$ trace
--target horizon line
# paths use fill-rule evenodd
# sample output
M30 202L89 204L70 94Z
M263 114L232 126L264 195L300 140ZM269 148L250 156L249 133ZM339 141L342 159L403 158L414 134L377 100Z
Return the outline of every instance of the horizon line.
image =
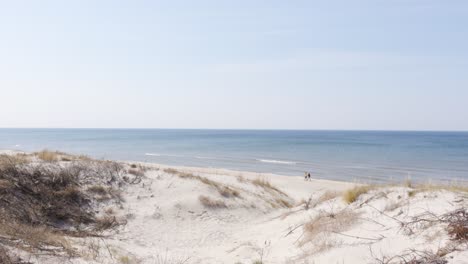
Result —
M132 127L128 128L120 127L105 127L101 128L97 127L0 127L0 129L60 129L64 130L68 129L83 130L214 130L249 131L346 131L379 132L468 132L468 130L443 130L423 129L419 130L413 129L320 129L304 129L286 128L282 129L274 128L160 128L156 127L150 128Z

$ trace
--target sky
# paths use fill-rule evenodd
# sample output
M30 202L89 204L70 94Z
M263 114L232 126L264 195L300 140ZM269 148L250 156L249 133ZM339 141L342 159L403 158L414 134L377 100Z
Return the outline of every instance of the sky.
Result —
M270 0L125 1L111 0L48 1L0 1L0 127L115 128L207 128L236 129L339 129L362 130L468 130L468 0L350 0L296 1Z

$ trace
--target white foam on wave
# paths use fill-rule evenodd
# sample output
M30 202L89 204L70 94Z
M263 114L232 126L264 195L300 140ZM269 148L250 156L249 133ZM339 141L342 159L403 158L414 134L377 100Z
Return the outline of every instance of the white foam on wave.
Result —
M162 156L160 154L154 153L145 153L146 156Z
M200 159L218 159L214 157L201 156L195 156L195 158Z
M152 156L163 157L161 156L168 157L185 157L181 155L166 154L152 153L145 153L146 156Z
M283 164L288 165L296 165L297 163L298 162L292 161L286 161L278 160L262 159L257 159L257 161L265 163Z

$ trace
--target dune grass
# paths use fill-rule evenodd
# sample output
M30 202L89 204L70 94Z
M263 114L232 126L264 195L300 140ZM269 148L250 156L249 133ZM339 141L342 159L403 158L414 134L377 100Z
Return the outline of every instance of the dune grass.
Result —
M60 160L60 156L58 152L50 151L46 149L36 153L35 154L40 160L48 162L53 162L58 161Z
M304 230L304 237L301 239L300 244L302 246L309 243L313 244L315 248L312 250L316 253L327 250L333 246L333 242L328 239L330 235L346 231L350 228L357 222L359 218L359 214L352 210L346 209L336 212L322 212L310 221L305 224L303 228Z
M346 203L350 204L356 201L361 195L366 193L375 188L376 187L372 186L366 185L368 186L357 186L351 189L346 190L343 194L343 199Z
M111 198L118 204L118 196L110 193L114 186L120 186L126 182L120 177L122 168L110 162L92 161L86 161L63 164L54 161L61 161L57 158L58 152L41 152L39 161L32 159L28 162L15 156L9 157L0 157L0 195L2 199L0 206L0 248L11 247L28 252L52 255L75 256L76 252L68 243L68 236L94 236L121 223L114 218L100 218L97 208L102 200L91 194L108 192L108 202Z
M163 171L169 174L175 175L183 179L190 179L199 181L203 183L216 189L220 195L227 198L232 197L237 197L237 198L241 196L239 190L233 187L207 178L190 173L180 171L170 168L166 169Z
M218 209L223 208L227 208L227 206L224 201L220 200L213 199L207 196L201 195L199 197L199 201L200 201L202 205L208 208Z

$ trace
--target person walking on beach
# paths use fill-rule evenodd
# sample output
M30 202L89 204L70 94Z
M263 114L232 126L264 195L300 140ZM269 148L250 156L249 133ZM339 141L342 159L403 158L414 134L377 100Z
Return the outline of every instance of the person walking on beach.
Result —
M305 179L306 181L310 181L311 180L311 176L310 172L305 172Z

